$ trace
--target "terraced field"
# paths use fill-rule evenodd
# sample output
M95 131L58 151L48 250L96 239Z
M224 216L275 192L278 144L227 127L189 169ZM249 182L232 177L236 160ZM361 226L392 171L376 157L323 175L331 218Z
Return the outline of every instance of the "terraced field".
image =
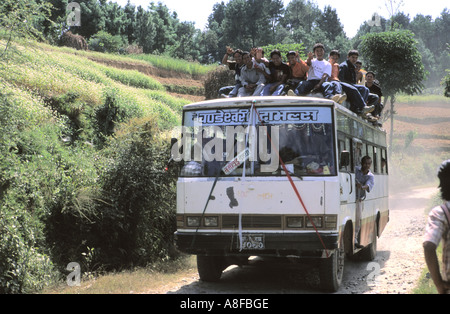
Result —
M414 144L430 151L450 152L450 101L443 97L439 101L408 103L401 103L397 104L397 115L394 123L395 137L399 139L405 138L409 132L417 132ZM389 122L385 125L389 130ZM417 96L418 102L422 96Z

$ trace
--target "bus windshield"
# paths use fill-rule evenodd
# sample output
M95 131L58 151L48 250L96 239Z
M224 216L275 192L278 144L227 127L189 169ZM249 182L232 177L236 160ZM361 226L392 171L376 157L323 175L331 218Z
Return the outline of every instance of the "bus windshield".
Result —
M184 165L181 172L181 177L210 177L218 175L229 176L285 176L286 172L282 166L282 162L289 173L298 176L331 176L336 175L334 137L334 128L332 114L332 108L323 106L317 107L298 107L259 108L255 111L248 108L215 109L186 111L184 115L183 142L183 157Z

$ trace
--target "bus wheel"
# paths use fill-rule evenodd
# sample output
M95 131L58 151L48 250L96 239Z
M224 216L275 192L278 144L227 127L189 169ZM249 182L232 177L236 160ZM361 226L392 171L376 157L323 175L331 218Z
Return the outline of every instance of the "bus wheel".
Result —
M220 280L222 273L224 264L221 256L205 256L197 255L197 267L199 275L201 281L210 282L216 282Z
M331 257L321 260L319 271L320 279L320 286L322 290L330 292L337 292L342 282L344 270L345 254L344 248L340 248L335 250Z

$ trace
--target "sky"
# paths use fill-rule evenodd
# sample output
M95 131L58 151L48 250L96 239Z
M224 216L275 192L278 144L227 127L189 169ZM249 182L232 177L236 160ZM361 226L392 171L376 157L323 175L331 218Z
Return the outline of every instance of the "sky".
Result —
M362 23L367 20L371 19L375 12L386 18L389 16L388 11L385 5L386 1L372 0L311 0L317 4L322 11L327 4L335 8L346 33L349 38L354 36ZM195 22L195 27L204 31L208 17L212 12L214 4L223 1L226 3L230 0L153 0L156 3L161 2L167 6L171 12L175 11L178 15L179 21ZM400 8L401 11L409 15L411 19L418 14L430 15L434 18L438 17L445 8L450 8L447 0L403 0L403 4ZM130 0L132 4L146 8L152 0ZM128 0L111 0L117 3L121 6L125 6ZM285 7L292 0L283 0Z

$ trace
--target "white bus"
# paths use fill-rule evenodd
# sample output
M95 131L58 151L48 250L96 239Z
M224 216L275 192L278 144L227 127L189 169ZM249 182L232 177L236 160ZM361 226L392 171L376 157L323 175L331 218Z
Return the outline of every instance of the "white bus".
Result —
M330 100L306 97L250 97L207 101L184 106L183 114L183 135L173 142L172 152L176 160L181 162L181 170L177 185L177 230L175 236L177 247L183 252L197 255L198 270L201 281L218 281L227 265L244 263L252 256L291 257L302 259L319 259L321 288L328 291L337 291L342 281L345 256L351 257L357 254L368 260L375 258L377 240L389 220L388 199L388 171L386 141L386 133L374 127L344 107ZM375 177L375 186L362 203L361 229L358 248L354 244L356 194L355 170L364 155L370 156L373 162L371 170Z

